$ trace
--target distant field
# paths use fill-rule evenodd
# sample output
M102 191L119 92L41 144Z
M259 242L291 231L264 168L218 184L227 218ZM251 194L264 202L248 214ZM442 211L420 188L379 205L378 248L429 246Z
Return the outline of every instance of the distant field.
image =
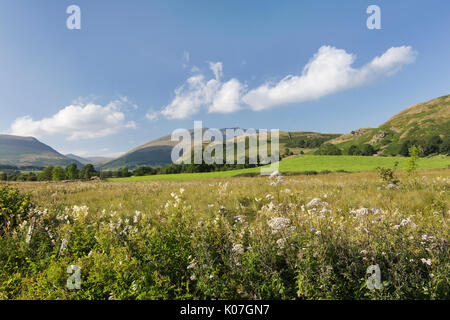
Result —
M399 157L375 157L353 156L320 156L306 155L286 159L280 162L280 172L292 172L315 171L319 172L327 170L332 171L342 170L349 171L372 171L379 167L388 167L392 168L397 161L398 163L398 168L403 170L406 166L409 158ZM246 173L259 172L260 168L247 169L218 172L196 173L175 174L122 178L114 178L109 180L114 181L137 181L160 180L183 180L196 179L219 178L226 178ZM419 169L429 169L448 168L450 165L450 157L435 157L433 158L421 158L418 163Z

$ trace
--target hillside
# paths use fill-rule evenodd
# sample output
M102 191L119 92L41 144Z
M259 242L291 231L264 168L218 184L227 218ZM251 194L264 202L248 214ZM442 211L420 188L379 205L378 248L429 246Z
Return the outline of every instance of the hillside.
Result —
M179 142L175 141L171 141L171 134L149 142L130 151L117 159L110 161L100 166L100 170L116 170L126 166L131 170L143 165L152 166L162 166L172 163L171 156L172 149ZM284 154L287 147L292 154L298 154L302 151L306 152L317 147L322 143L340 136L340 134L325 134L313 132L286 132L280 131L280 154ZM176 162L181 162L185 157L189 157L191 153L187 153ZM220 130L225 136L226 128ZM194 130L190 130L192 140ZM203 128L203 132L207 130L207 128ZM234 130L239 128L230 128Z
M331 141L331 143L335 144L342 149L346 149L353 145L361 146L365 144L370 144L377 150L379 155L397 155L402 145L405 141L422 141L430 138L433 136L440 136L442 139L450 137L450 94L430 101L412 106L399 113L377 128L364 128L353 131L349 134L343 135Z
M100 165L112 160L113 160L113 158L101 157L102 156L85 157L81 157L74 154L66 154L65 156L71 159L77 160L79 162L83 164L89 164Z
M23 137L8 135L0 135L0 164L7 165L11 165L21 167L27 166L40 167L44 167L50 165L57 165L66 166L72 163L75 163L80 166L82 164L77 161L69 158L59 153L47 145L32 137Z

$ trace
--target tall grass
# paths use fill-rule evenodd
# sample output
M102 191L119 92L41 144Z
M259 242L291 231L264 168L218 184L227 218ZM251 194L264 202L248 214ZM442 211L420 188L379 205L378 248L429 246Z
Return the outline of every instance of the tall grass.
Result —
M31 200L35 205L13 230L4 231L0 240L0 298L13 299L448 299L450 295L449 218L450 181L449 170L421 171L414 179L401 176L397 187L390 188L373 173L331 174L320 176L297 176L281 178L239 178L202 181L30 183L13 184L23 192L31 192ZM70 291L66 287L68 265L79 265L82 276L81 289ZM366 268L377 264L381 271L382 289L368 290Z

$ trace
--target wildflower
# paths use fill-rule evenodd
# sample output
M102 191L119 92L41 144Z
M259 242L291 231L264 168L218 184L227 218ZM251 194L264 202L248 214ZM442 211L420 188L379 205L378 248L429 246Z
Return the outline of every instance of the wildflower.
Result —
M367 208L359 208L361 209L352 210L348 213L355 215L356 217L365 216L363 215L368 215L369 213L369 209Z
M214 204L208 204L208 208L213 208L214 206Z
M267 222L270 228L271 228L273 233L276 233L284 231L291 231L295 230L295 226L291 226L291 220L287 218L278 217L274 218L273 218Z
M422 258L421 261L423 263L430 266L432 264L431 259L428 259Z
M244 252L244 246L241 244L234 244L232 250L233 253L237 255L242 255Z
M286 238L280 238L282 239L278 239L276 242L279 249L284 249L286 244L287 240Z
M311 200L306 206L308 208L316 206L320 206L324 207L328 205L328 203L326 202L324 202L320 199L322 198L315 198Z
M240 223L244 223L246 219L246 217L242 215L238 215L240 216L235 216L234 219L235 221Z
M292 191L289 189L285 189L285 191L283 191L287 194L290 194Z
M180 190L180 194L183 194L185 190L186 189L180 188L179 192Z

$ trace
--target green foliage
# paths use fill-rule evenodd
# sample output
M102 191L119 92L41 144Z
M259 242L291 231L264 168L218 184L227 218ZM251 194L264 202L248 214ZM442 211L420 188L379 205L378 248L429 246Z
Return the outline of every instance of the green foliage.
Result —
M82 179L88 180L95 176L99 175L92 164L85 164L87 165L83 166L79 173L79 178Z
M361 151L357 145L351 145L347 151L347 154L350 155L361 155Z
M78 179L79 175L79 171L76 164L74 163L66 167L66 176L68 180L74 180Z
M398 164L398 162L396 162L394 166L394 168L388 168L378 167L377 170L379 178L384 182L388 184L395 184L395 185L399 183L399 179L395 176L395 169L397 168Z
M19 192L18 189L6 186L4 187L0 187L0 232L13 229L26 218L32 206L29 195L24 195Z
M450 137L446 137L443 141L441 145L440 146L440 153L446 155L450 155Z
M53 171L54 167L53 166L49 166L45 168L44 168L40 174L39 175L39 181L52 181L53 177Z
M417 163L419 159L419 155L421 151L421 148L414 145L415 146L410 147L409 150L409 155L408 164L406 170L408 176L412 176L416 174L418 165Z
M337 147L336 145L330 143L326 143L322 145L321 146L318 150L315 151L315 155L342 155L342 150Z
M374 175L357 173L340 176L289 177L276 187L269 183L272 179L235 179L212 184L162 182L157 184L141 183L110 183L76 182L66 189L68 197L48 199L48 194L61 189L62 183L35 184L33 199L46 209L34 208L32 218L29 213L31 205L22 205L25 196L12 189L1 189L1 207L13 208L9 212L23 212L12 227L0 236L0 298L8 299L259 299L448 299L450 290L448 279L449 258L446 237L445 215L448 210L448 180L435 174L420 180L416 189L392 190L378 190ZM366 287L366 268L377 263L382 271L382 290L371 290ZM81 270L81 289L72 291L66 288L68 265L77 265ZM327 194L326 204L305 208L307 203L319 194ZM352 209L363 206L380 208L356 215ZM89 206L70 206L66 198L86 202ZM201 196L209 192L215 193L214 199ZM158 197L149 197L150 192L155 192ZM282 218L283 223L273 223Z
M65 172L63 168L59 166L55 166L52 171L52 180L55 181L60 181L65 180L66 177Z
M364 144L361 150L361 155L366 156L371 156L375 154L376 152L372 145L368 144Z

